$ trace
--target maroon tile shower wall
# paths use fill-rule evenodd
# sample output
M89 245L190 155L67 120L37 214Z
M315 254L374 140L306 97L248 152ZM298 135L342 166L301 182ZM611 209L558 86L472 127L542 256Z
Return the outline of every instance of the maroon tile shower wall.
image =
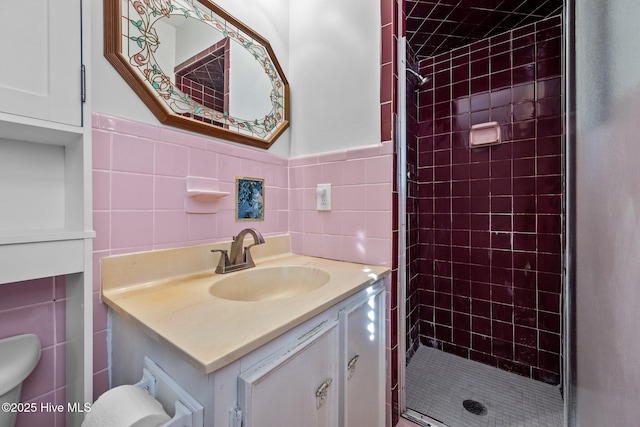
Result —
M409 289L416 288L414 306L419 313L419 327L407 329L409 334L419 334L420 343L552 384L559 384L562 361L561 347L563 159L562 138L563 130L561 68L561 18L555 17L422 61L420 73L434 77L429 87L419 93L417 149L415 155L417 177L415 189L409 184L409 204L415 207L415 227L408 232L417 237L417 244L408 248L415 260L415 285L409 278ZM496 120L501 126L503 144L469 150L469 130L472 125Z

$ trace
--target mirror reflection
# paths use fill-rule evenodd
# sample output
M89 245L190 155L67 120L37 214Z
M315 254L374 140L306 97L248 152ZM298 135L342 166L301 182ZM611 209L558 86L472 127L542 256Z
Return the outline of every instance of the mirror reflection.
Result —
M266 148L288 127L288 84L268 42L221 9L206 0L105 0L105 55L151 110L163 123Z

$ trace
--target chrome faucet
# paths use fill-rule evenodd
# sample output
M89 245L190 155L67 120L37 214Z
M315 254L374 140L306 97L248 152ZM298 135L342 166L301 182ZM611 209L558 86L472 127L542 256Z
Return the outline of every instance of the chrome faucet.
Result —
M222 274L249 268L256 266L251 256L250 248L256 245L266 243L260 232L252 228L242 229L238 235L233 237L233 241L230 250L230 254L227 250L215 249L210 252L221 252L220 260L216 268L215 273ZM248 233L253 237L254 243L243 248L244 240Z

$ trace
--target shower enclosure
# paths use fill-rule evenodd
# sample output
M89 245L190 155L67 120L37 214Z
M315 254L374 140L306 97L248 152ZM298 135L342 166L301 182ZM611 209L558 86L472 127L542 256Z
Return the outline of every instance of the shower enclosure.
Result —
M397 158L406 202L399 212L406 222L406 260L401 262L404 272L406 370L401 368L405 395L399 406L410 416L436 426L533 425L560 427L563 422L562 386L563 380L563 330L564 168L565 164L562 0L498 2L486 7L472 1L405 1L406 43L400 46L400 62L409 70L399 88L407 94L400 129L405 143ZM501 134L501 143L487 147L469 148L469 135L472 125L496 122Z

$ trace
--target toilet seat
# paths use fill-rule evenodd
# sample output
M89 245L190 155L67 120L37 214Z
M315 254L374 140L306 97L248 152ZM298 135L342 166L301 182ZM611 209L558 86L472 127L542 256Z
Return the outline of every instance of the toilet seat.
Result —
M26 334L0 339L0 396L10 391L23 381L34 369L40 359L41 347L39 338L33 334Z

